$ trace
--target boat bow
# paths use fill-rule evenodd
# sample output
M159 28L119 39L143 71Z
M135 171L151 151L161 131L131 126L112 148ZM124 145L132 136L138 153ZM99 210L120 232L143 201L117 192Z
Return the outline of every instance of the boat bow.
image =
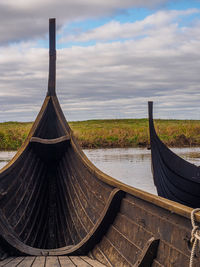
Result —
M48 92L41 109L26 140L10 163L0 171L0 230L2 250L7 251L9 247L9 253L40 255L84 254L95 245L97 241L110 224L115 217L123 194L121 190L106 184L99 180L98 175L95 175L94 167L86 158L75 139L62 111L55 91L56 77L55 19L50 19L49 24L50 43L49 60L49 71Z
M152 160L152 171L155 184L157 189L158 195L180 203L192 207L200 207L200 168L190 163L178 156L167 147L160 139L157 134L155 130L153 119L153 102L148 102L149 114L149 122L150 140Z

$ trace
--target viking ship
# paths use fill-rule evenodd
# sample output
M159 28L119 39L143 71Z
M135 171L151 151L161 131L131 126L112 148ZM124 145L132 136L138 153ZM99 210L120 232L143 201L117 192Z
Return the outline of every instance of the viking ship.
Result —
M192 227L190 220L191 208L129 186L124 184L105 174L95 167L84 154L76 140L65 118L56 95L55 86L56 64L55 29L55 19L50 19L49 28L50 38L49 71L48 92L40 111L25 142L14 157L0 172L0 252L2 260L0 266L30 266L35 267L46 266L126 266L145 267L152 266L156 267L165 266L188 266L190 259L190 240ZM199 266L200 258L194 257L194 266ZM196 223L200 222L200 214L195 217Z
M189 162L183 159L170 150L160 139L157 134L155 130L153 119L153 102L148 102L149 112L149 119L150 141L152 160L152 169L154 181L159 196L172 200L191 207L196 208L200 207L200 168Z

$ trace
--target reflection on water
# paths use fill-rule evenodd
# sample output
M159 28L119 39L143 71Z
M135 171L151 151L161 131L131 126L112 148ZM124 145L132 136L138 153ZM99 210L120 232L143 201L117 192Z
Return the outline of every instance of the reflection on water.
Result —
M156 194L156 190L154 185L152 176L151 171L151 161L150 150L145 149L141 148L126 148L128 149L120 148L111 149L88 149L84 150L89 159L100 169L105 173L127 184L151 193ZM174 148L173 151L180 156L194 164L200 166L200 148ZM0 169L14 156L16 152L6 152L0 152Z
M132 148L123 149L105 149L89 150L85 150L86 154L93 163L100 169L107 174L119 180L124 183L141 189L155 194L156 190L154 186L151 171L151 164L150 151L146 149L136 148L138 149Z
M172 149L174 153L178 154L180 156L186 160L198 166L200 165L200 148L198 147L194 148L174 148Z
M16 153L16 151L0 151L0 169L8 163L13 157Z

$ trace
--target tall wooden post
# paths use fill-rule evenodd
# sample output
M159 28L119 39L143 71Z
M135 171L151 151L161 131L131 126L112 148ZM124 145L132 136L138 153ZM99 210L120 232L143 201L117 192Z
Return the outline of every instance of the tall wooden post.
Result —
M148 110L149 116L149 120L153 120L153 101L148 101Z
M54 18L50 18L49 21L49 74L48 87L48 91L47 95L50 96L56 95L55 89L56 85L56 19Z
M153 114L153 101L148 101L148 107L149 121L149 129L150 137L155 133L154 129Z

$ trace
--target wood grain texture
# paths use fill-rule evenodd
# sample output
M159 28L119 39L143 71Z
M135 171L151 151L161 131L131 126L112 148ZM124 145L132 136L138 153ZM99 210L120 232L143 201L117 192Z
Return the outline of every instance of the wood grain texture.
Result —
M188 245L191 229L190 220L187 220L183 217L172 213L159 207L128 194L123 200L121 205L120 212L116 217L111 228L108 231L101 241L93 250L92 255L101 262L108 265L109 262L116 264L116 258L119 265L117 266L127 266L136 264L143 256L145 252L145 247L148 243L148 240L152 237L160 240L156 257L151 266L189 266L190 251ZM195 260L194 266L200 265L200 259L198 256ZM102 252L100 254L97 248Z
M58 257L52 257L54 256L50 257L47 257L46 260L45 267L60 267L60 263L58 259Z
M101 263L96 261L97 260L92 259L87 256L81 256L81 260L82 259L86 262L92 266L97 267L101 267L106 266Z
M5 260L0 261L0 266L6 266L6 264L7 264L13 260L13 259L17 257L8 257L10 258L6 258Z
M89 267L91 267L91 265L89 264L80 257L72 256L69 257L76 266Z
M26 257L22 260L24 261L22 261L16 266L21 267L28 267L32 266L33 262L34 264L35 258L36 257Z
M77 256L50 256L44 257L46 256L39 256L35 257L27 256L25 257L10 257L2 261L0 261L0 266L4 266L15 267L17 266L22 267L77 267L75 266L82 267L101 267L105 266L97 261L88 257L89 256L81 256L83 257Z
M70 137L68 136L61 136L61 137L53 139L45 139L37 137L32 137L30 140L31 143L38 143L47 145L60 143L65 141L69 141L70 139Z
M75 267L76 266L69 257L65 256L59 256L59 258L58 256L61 267Z
M45 267L46 258L43 256L37 256L39 257L35 257L35 259L32 265L30 266L33 267Z
M2 266L11 267L15 267L19 265L21 262L22 264L22 262L24 259L24 257L18 257L14 258L10 261L7 263L5 263L5 265Z

